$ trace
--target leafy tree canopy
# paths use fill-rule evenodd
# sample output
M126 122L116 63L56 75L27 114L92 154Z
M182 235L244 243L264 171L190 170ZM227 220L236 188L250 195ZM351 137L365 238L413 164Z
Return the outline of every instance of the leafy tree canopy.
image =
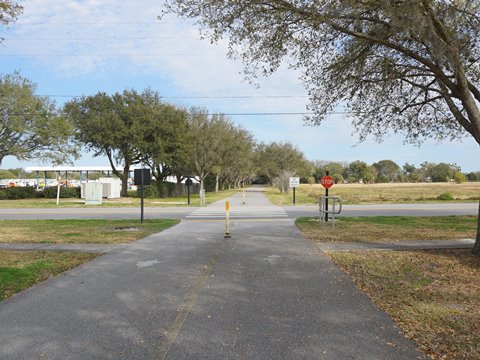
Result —
M189 128L192 134L190 137L193 151L190 161L190 167L192 171L199 179L201 189L204 189L204 182L206 177L211 174L215 174L217 183L216 187L218 190L218 182L220 175L234 181L248 176L248 170L250 167L251 151L253 147L253 138L250 133L238 127L224 114L209 114L206 109L198 108L192 108L189 112L188 120Z
M378 174L377 176L384 179L388 181L393 181L397 180L401 170L400 168L394 161L390 160L382 160L371 165L377 170Z
M20 160L42 159L57 163L67 162L70 157L76 154L75 148L70 141L72 133L72 125L65 119L59 116L54 103L47 98L35 95L36 85L18 73L0 76L0 166L5 156L13 156Z
M304 84L309 91L313 116L308 120L317 125L336 105L343 104L350 113L361 140L371 134L380 139L387 133L387 129L404 133L408 141L421 142L426 136L440 139L460 137L468 133L480 144L480 113L479 109L480 51L480 2L476 0L439 1L429 0L375 0L369 1L347 0L264 0L167 0L167 11L188 18L194 18L214 42L226 35L230 40L230 56L240 56L245 63L247 75L255 75L259 70L268 75L277 70L284 58L288 59L292 67L302 71Z
M327 170L331 176L334 176L341 181L344 179L342 175L347 167L348 167L348 163L344 163L329 161L322 161L316 160L314 164L315 169L313 174L316 182L319 182L324 175L325 177Z
M5 0L0 2L0 23L5 26L6 26L10 23L15 21L19 15L23 12L23 7L16 2L9 0Z
M267 179L271 182L275 178L286 172L302 177L306 177L310 175L313 169L310 163L305 158L303 153L297 148L290 143L281 143L273 142L269 144L260 144L257 146L255 160L258 175Z
M171 108L161 102L159 93L146 88L142 93L131 90L126 90L122 93L116 93L110 96L105 93L100 92L95 95L72 100L64 105L64 113L74 122L76 129L76 138L97 156L106 155L112 167L113 173L122 180L122 197L127 195L127 186L128 174L132 165L146 163L151 155L157 162L161 160L166 148L165 143L161 140L167 138L170 133L171 127L169 121L172 115ZM117 164L121 164L122 170L117 169Z

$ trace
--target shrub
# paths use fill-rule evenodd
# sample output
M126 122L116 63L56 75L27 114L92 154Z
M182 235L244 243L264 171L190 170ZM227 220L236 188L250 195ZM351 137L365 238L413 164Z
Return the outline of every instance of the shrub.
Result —
M454 200L454 198L452 194L448 192L444 193L443 193L436 197L437 200L442 200L446 201L450 200Z
M314 184L315 184L315 178L312 176L306 176L308 177L301 178L301 183Z
M389 183L390 181L388 177L384 175L379 175L377 178L376 182L379 183Z
M13 173L8 170L0 170L0 179L11 179L16 177Z
M342 175L338 173L334 173L332 176L334 180L335 183L338 184L342 183L344 180L343 176Z
M137 197L137 191L135 190L128 190L127 193L127 197L131 197L133 198Z
M60 192L60 198L80 198L80 187L61 187ZM56 198L57 196L57 186L52 186L54 187L47 187L40 193L41 197L48 198Z
M187 194L187 189L184 184L180 184L163 181L152 180L150 185L144 186L144 198L162 198L179 196ZM140 197L141 195L140 189L138 187L137 191L132 194L133 197ZM191 188L193 194L195 191L198 193L197 185Z
M287 193L288 195L289 189L289 178L295 176L295 174L296 173L285 170L284 170L280 173L281 174L272 180L272 185L273 185L278 188L281 193Z
M39 193L37 192L35 188L31 187L12 187L8 188L0 189L0 199L5 200L14 200L23 199L36 198L40 197Z
M463 173L459 172L455 172L453 178L454 179L456 183L462 183L466 181L466 177Z

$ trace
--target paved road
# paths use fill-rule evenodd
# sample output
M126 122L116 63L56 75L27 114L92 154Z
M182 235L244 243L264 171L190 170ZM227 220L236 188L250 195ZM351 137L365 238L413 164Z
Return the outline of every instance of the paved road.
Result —
M311 243L303 238L289 218L269 218L233 219L231 229L232 239L223 239L225 229L223 221L193 219L134 243L127 248L114 250L61 276L49 280L0 303L0 359L7 359L223 359L414 359L420 356L410 341L404 338L389 317L375 307L330 260L317 252ZM282 209L268 204L261 193L254 193L251 206L281 215ZM240 206L240 196L231 198L233 208ZM211 209L223 207L223 202L218 202Z
M346 216L350 217L355 216L435 216L458 215L477 215L479 203L435 203L433 204L386 204L364 205L344 205L341 216ZM317 208L312 209L312 206L285 206L284 209L289 217L296 218L302 216L318 216Z
M345 205L341 216L377 216L381 215L404 216L429 216L452 215L478 215L478 203L437 203L435 204L392 204L370 205ZM103 218L108 219L140 219L140 208L121 207L119 208L107 207L105 208L36 208L14 209L0 209L0 219L74 219L78 218L87 219ZM249 219L256 218L265 219L296 218L302 216L319 216L318 206L300 206L266 207L258 204L256 199L257 193L262 191L262 188L252 188L246 191L246 204L243 204L243 199L239 194L239 202L231 210L231 219ZM145 219L154 218L197 219L225 219L224 200L207 207L145 207Z

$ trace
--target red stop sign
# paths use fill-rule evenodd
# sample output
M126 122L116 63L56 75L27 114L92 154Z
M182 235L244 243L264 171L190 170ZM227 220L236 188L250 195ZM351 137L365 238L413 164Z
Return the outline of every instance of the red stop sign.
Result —
M327 175L322 177L320 182L323 187L325 188L329 188L333 186L334 184L334 180L332 176Z

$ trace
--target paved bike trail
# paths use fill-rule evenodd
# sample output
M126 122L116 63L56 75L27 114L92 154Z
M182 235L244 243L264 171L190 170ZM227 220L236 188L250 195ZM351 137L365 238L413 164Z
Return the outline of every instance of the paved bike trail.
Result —
M232 219L230 240L224 239L225 223L220 220L188 220L163 232L136 242L127 248L114 250L60 276L49 280L0 303L0 359L297 359L414 359L421 356L415 349L414 344L405 338L387 315L375 307L329 259L315 251L314 246L297 231L292 219L262 218ZM274 211L279 210L268 203L261 192L251 192L244 206L240 194L231 198L231 208L253 206ZM221 201L213 207L223 206Z

